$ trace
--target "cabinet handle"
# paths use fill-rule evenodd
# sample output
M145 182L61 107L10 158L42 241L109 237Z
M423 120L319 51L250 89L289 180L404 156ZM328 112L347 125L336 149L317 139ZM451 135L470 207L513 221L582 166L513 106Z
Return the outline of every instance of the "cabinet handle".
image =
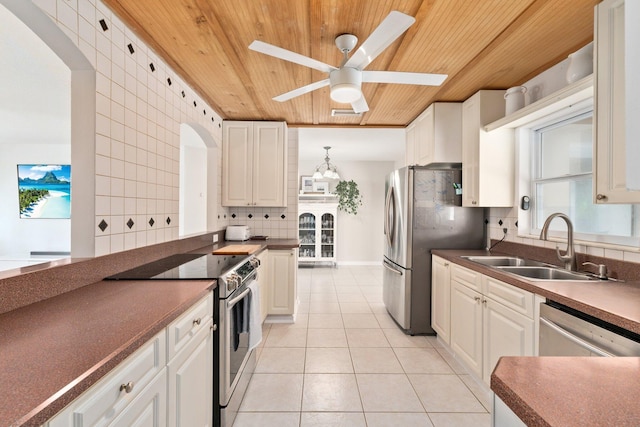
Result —
M482 302L486 307L487 304L487 299L483 299Z
M477 204L477 201L473 200L472 199L472 204L475 205Z
M444 263L444 266L447 267L449 266L449 263Z
M597 200L606 200L607 198L607 196L603 194L597 194L596 197Z
M216 332L218 328L217 324L213 324L210 326L210 330L215 332L215 330Z
M479 297L474 297L474 299L476 302L480 302L481 300L481 298Z
M120 391L124 391L123 390L127 393L129 393L133 390L134 384L134 383L130 381L129 383L123 384L120 385Z
M201 323L201 318L196 318L198 319L193 320L193 324L194 326L196 325L200 325Z

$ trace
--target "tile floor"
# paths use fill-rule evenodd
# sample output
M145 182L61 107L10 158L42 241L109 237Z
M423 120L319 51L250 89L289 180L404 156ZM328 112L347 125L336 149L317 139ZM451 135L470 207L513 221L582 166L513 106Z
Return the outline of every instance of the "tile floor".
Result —
M382 266L347 266L335 268L302 268L298 270L299 313L295 324L264 324L263 341L259 348L256 369L233 427L343 426L354 427L366 426L473 427L490 426L490 400L486 390L479 386L437 341L435 337L409 336L402 333L387 313L382 301Z

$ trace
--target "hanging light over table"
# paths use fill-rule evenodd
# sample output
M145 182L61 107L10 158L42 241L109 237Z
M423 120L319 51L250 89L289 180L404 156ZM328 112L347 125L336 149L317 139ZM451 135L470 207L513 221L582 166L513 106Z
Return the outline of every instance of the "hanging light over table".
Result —
M336 166L330 163L329 153L330 146L323 147L326 151L324 162L317 166L313 175L312 179L316 180L321 179L340 179Z

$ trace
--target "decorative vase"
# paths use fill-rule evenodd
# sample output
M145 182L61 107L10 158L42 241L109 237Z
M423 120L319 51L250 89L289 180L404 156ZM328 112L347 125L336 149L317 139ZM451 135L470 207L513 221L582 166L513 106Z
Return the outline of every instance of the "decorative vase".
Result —
M504 95L505 101L505 115L510 114L524 107L525 102L525 98L524 96L527 90L526 86L515 86L507 90Z
M593 44L591 42L577 51L569 55L569 64L567 69L566 78L567 83L573 83L589 75L593 72Z

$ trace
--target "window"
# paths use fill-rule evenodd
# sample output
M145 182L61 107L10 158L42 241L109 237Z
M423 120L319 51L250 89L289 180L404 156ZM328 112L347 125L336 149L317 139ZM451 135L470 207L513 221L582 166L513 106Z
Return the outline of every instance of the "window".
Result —
M639 205L597 205L593 203L592 187L593 177L592 163L593 149L593 111L588 111L580 114L559 118L550 123L543 123L531 129L531 159L530 190L532 205L530 221L532 233L539 232L546 218L554 212L562 212L569 216L573 224L577 239L588 241L596 241L624 245L638 245L640 233L640 216ZM563 221L553 221L549 229L563 233L566 228Z

